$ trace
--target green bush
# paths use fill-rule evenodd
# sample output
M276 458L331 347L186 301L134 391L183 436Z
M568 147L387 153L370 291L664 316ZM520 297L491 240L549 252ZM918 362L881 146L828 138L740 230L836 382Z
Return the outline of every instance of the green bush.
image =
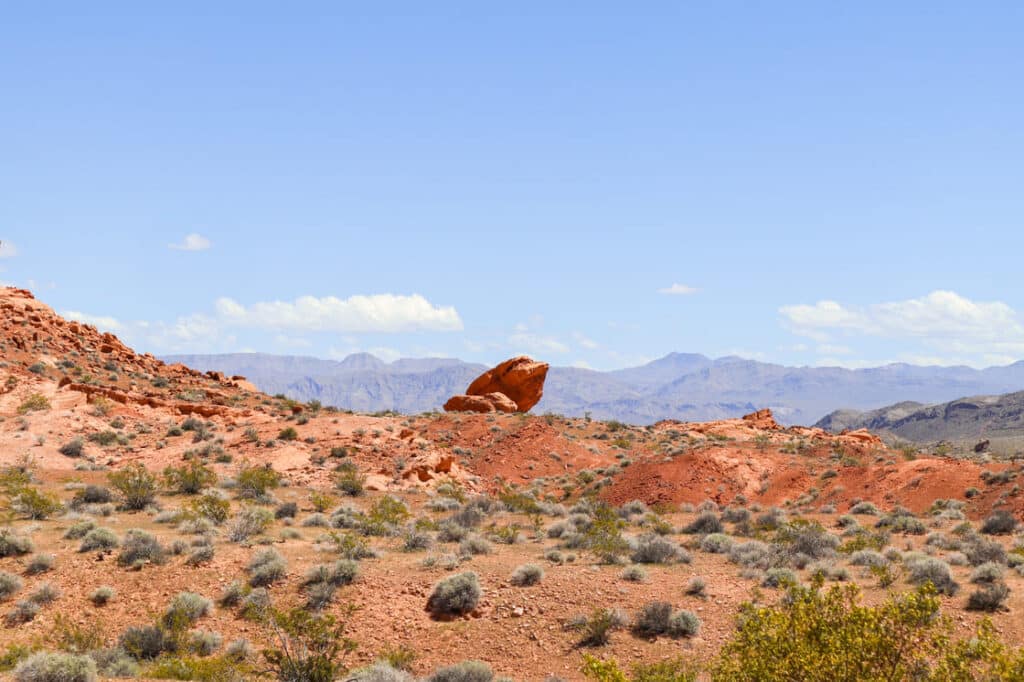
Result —
M356 647L356 643L346 636L348 621L352 614L353 608L344 609L340 619L332 615L312 614L300 608L286 612L270 611L269 619L276 642L261 652L273 676L281 682L332 682L347 669L345 659Z
M298 434L297 430L293 427L286 427L280 431L277 437L279 440L288 441L293 441L298 439Z
M198 517L208 519L218 525L224 523L228 518L230 511L230 502L211 493L200 495L189 504L188 508L191 513Z
M24 487L12 497L10 502L12 510L24 517L34 520L42 520L63 511L63 505L58 497L50 493L44 493L33 487Z
M193 495L216 484L217 478L216 474L197 460L192 460L189 464L179 467L166 467L163 473L164 485L169 491L181 494Z
M120 494L124 508L130 510L142 510L154 501L157 490L157 480L141 463L132 463L120 470L108 474L108 480L111 486Z
M51 406L49 400L40 393L36 393L29 396L18 408L18 413L23 415L35 411L42 411L49 410Z
M835 586L822 592L819 582L810 587L793 587L777 606L742 605L735 637L723 647L710 672L713 682L789 682L793 680L818 680L836 682L858 682L862 680L910 681L1013 680L1024 674L1024 651L1011 652L996 640L990 624L982 623L976 636L960 642L951 642L952 624L938 613L940 604L933 586L927 585L874 606L861 605L857 586Z
M245 466L239 472L236 478L236 492L239 498L246 499L260 500L265 498L268 490L275 489L280 486L282 476L268 466Z
M584 653L584 662L582 668L584 676L597 682L696 682L698 673L693 664L680 658L660 661L652 664L637 664L632 667L629 676L622 670L613 658L606 661L601 660Z

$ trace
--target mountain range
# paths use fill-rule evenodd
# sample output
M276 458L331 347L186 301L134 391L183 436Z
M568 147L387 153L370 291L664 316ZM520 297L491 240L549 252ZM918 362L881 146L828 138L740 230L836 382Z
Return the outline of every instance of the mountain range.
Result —
M789 367L731 356L714 359L700 354L672 353L641 366L611 371L555 366L549 371L542 401L533 410L581 417L585 412L598 419L615 419L634 424L647 424L663 419L704 420L734 417L765 407L771 408L779 421L788 424L811 424L839 409L863 411L902 401L932 404L972 395L1005 393L1024 389L1024 362L983 369L895 364L863 369L828 367ZM364 352L336 360L254 353L212 355L173 355L162 359L204 370L218 370L230 375L244 375L264 392L365 412L392 410L408 414L439 409L450 395L461 393L486 366L447 358L400 359L389 363Z

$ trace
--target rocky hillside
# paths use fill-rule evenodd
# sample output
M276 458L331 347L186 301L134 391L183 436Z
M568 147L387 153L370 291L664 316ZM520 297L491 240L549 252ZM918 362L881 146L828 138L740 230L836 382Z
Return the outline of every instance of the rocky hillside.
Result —
M866 410L903 400L934 404L966 395L1002 393L1024 389L1024 362L981 370L964 367L923 367L901 364L857 370L821 367L789 367L731 357L713 359L697 354L673 353L640 367L608 372L553 366L547 376L544 398L534 411L617 420L644 425L663 419L700 420L733 418L769 406L783 424L810 423L837 409ZM403 359L388 364L369 354L352 355L340 361L261 354L171 356L165 359L201 369L245 375L268 394L282 393L301 402L316 399L325 404L366 412L393 410L412 414L439 409L450 396L461 392L485 367L452 359Z
M839 410L828 415L817 423L818 427L837 433L847 429L865 428L877 433L918 443L929 444L946 441L959 447L977 446L979 450L989 449L1002 454L1017 454L1024 446L1024 391L1001 395L967 397L944 403L927 405L914 402L905 402L870 411Z

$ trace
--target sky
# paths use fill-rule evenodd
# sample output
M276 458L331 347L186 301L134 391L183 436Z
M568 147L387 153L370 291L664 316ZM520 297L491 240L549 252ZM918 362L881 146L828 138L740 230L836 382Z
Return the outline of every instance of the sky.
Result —
M0 16L0 282L30 288L57 311L115 332L139 350L157 354L253 351L338 358L362 350L383 358L447 356L489 364L522 352L556 364L609 369L639 364L675 351L740 356L792 365L868 366L889 363L996 365L1024 359L1024 87L1024 5L1018 2L516 2L229 2L121 3L101 1L6 3Z

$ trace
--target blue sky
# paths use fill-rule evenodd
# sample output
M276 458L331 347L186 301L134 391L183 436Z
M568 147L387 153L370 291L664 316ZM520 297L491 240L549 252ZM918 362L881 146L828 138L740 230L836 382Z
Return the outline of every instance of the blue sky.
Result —
M490 363L521 351L552 361L604 369L632 365L674 351L733 354L790 364L860 366L896 361L984 366L1024 359L1024 287L1021 283L1024 203L1024 4L1008 2L562 3L180 3L44 2L4 6L0 18L0 281L30 287L56 310L95 321L154 353L252 350L331 357L366 349L384 357L446 355Z

